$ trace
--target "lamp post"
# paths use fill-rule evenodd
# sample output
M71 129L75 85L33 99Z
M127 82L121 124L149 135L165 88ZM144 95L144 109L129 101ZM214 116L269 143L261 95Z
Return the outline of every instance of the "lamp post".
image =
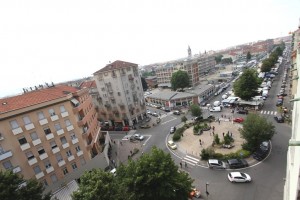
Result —
M209 196L208 187L209 183L207 181L206 186L206 192L207 198Z

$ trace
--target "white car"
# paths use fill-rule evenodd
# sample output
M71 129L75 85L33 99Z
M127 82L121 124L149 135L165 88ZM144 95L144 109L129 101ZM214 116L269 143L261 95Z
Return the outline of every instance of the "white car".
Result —
M177 145L172 141L168 141L168 143L167 143L169 147L173 150L177 149Z
M143 139L144 141L144 136L143 136L139 134L135 134L133 135L134 139L142 141Z
M228 178L230 182L251 182L251 178L248 174L241 172L231 172L228 174Z

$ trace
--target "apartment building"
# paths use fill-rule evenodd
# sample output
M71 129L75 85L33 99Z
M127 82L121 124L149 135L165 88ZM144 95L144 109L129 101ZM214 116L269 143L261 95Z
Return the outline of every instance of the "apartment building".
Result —
M131 126L137 123L143 119L146 115L146 108L141 80L138 69L138 65L133 63L118 60L114 62L107 65L103 68L94 73L94 79L96 83L98 91L97 103L98 111L100 115L100 121L108 123L113 126Z
M215 69L216 62L215 59L214 55L205 54L201 54L197 60L199 72L199 76L204 76Z
M300 125L299 121L300 111L300 84L299 80L300 64L300 22L298 28L295 32L294 31L291 46L291 77L292 75L291 86L292 100L291 100L293 108L292 115L292 132L287 155L287 161L286 176L284 190L284 200L295 200L300 199L300 156L299 158L300 152Z
M99 167L103 168L107 167L109 162L102 153L104 149L104 143L107 142L108 134L101 132L97 118L97 113L87 89L79 89L64 85L49 85L32 88L30 91L24 89L24 94L16 96L0 99L0 170L11 170L15 173L19 173L26 179L35 178L46 186L46 191L54 191L64 184L79 177L84 171L95 167ZM97 161L92 158L97 157ZM93 164L88 164L93 160Z

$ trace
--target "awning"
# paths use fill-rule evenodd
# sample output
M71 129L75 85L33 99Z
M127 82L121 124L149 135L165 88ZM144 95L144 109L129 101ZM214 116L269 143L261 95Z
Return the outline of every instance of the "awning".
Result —
M70 102L72 102L74 106L78 106L80 102L76 99L74 98L70 100L72 101Z

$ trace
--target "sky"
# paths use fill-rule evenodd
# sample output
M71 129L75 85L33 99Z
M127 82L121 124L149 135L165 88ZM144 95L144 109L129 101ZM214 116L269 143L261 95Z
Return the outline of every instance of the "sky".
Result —
M49 1L41 0L10 0L0 2L0 97L10 96L23 92L22 88L27 88L51 82L57 83L87 77L116 59L143 65L186 57L188 45L190 46L193 54L211 50L217 50L244 43L286 36L291 31L296 30L299 24L300 12L300 0L208 0L94 0L53 0Z

